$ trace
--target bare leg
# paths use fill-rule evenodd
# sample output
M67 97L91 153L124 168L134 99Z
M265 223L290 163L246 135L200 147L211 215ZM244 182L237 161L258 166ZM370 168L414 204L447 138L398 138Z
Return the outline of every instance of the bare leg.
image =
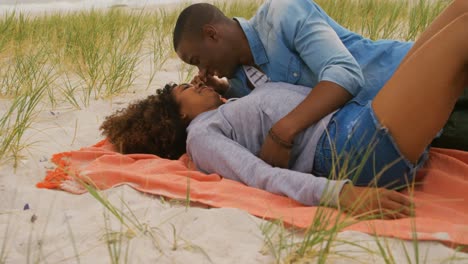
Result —
M404 156L413 162L417 161L423 151L446 122L458 97L462 92L468 77L468 13L464 13L431 37L409 56L405 62L377 95L372 104L374 110L381 123L388 128L398 145Z
M420 47L433 36L437 33L443 28L454 20L468 11L468 1L464 0L454 0L421 34L416 41L413 46L405 57L401 63L402 64Z

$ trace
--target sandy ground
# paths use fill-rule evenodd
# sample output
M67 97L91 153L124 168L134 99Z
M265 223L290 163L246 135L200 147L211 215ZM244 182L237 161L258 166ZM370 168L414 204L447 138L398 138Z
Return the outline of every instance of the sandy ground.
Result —
M0 263L77 263L117 263L111 259L108 245L120 251L118 263L276 263L276 252L269 249L266 236L261 231L268 227L273 227L271 223L252 216L241 210L229 208L211 209L193 205L187 207L183 203L139 193L126 185L102 192L117 208L124 208L123 200L147 232L142 233L133 231L122 225L89 194L75 195L59 191L37 189L34 185L44 177L46 169L51 167L49 159L53 153L74 149L93 144L102 139L98 129L105 116L133 100L144 97L170 81L179 81L179 61L172 58L158 74L151 88L146 90L148 68L144 61L140 67L140 77L130 93L110 100L94 100L88 108L78 110L59 106L53 109L45 107L39 112L37 120L27 132L25 138L34 143L28 148L17 169L10 165L0 166ZM394 239L380 238L393 256L395 263L407 263L407 254L413 263L456 263L455 255L467 259L468 254L459 253L436 242L420 242L416 248L412 242ZM348 231L340 233L337 239L359 244L364 248L339 243L331 250L337 254L330 256L326 263L380 263L384 262L377 252L377 245L374 237L361 233ZM285 232L289 242L301 240L301 235ZM302 263L315 263L316 259L307 259ZM279 240L273 236L274 242Z

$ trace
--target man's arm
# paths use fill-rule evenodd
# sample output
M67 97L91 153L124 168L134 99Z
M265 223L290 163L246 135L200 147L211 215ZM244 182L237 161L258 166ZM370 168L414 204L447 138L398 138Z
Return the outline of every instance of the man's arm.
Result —
M364 80L360 66L345 46L335 31L328 23L324 15L311 0L299 0L290 2L282 1L270 3L284 6L272 8L270 12L281 12L278 10L289 10L285 13L272 14L268 16L280 20L274 24L281 29L276 32L282 32L281 36L291 51L297 53L304 62L316 76L318 83L301 104L272 127L273 133L282 140L291 143L297 134L339 108L356 95L363 86ZM266 162L275 166L284 167L288 166L289 156L289 151L278 144L271 137L267 137L260 153L260 157ZM289 16L288 13L294 13L294 16Z
M277 141L282 141L288 144L292 143L296 135L311 125L317 122L328 114L339 108L353 97L351 94L340 86L332 82L324 81L318 83L299 105L284 117L274 124L271 130L274 137L269 133L264 142L259 155L262 160L271 165L276 167L289 168L290 149L285 147L285 144Z
M327 81L322 81L317 84L302 102L292 111L274 125L273 131L282 139L288 142L292 142L296 135L311 125L317 122L328 114L339 108L353 97L348 91L335 83Z
M293 32L284 36L293 51L297 52L300 57L316 76L318 80L318 84L314 87L303 103L298 106L286 119L299 122L297 129L301 130L313 124L330 113L336 110L359 93L364 84L364 79L361 68L355 59L343 43L333 28L329 25L325 16L314 2L309 0L301 0L288 3L290 9L298 14L296 17L285 17L282 23L283 32ZM309 116L301 116L301 114L308 114ZM292 28L288 31L284 29ZM290 125L294 123L289 122Z

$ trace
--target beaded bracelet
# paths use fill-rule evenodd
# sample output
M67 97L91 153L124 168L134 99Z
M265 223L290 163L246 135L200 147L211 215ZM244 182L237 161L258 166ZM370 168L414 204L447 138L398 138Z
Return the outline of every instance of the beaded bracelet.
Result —
M268 134L272 139L274 142L287 149L291 149L293 147L293 143L290 143L281 139L279 136L274 133L272 128L271 128L268 133Z

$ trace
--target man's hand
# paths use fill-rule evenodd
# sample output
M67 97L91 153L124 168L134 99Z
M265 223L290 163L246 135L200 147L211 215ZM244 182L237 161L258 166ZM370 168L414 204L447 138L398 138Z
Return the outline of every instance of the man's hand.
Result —
M361 218L376 217L386 219L392 219L408 217L413 215L413 203L409 197L396 191L383 188L363 187L358 187L351 184L345 184L343 187L339 196L339 203L342 209L350 214Z
M282 134L277 133L274 126L269 132L265 139L259 154L260 159L273 166L273 167L288 168L290 158L290 154L292 143L284 139L280 136Z
M273 126L273 131L284 141L292 143L297 134L319 121L328 114L339 108L352 98L352 95L339 85L328 81L322 81L317 84L300 104ZM274 166L286 168L289 162L289 151L275 144L267 137L261 149L260 158L271 165Z
M191 84L198 85L202 84L203 83L212 88L221 95L222 95L227 91L229 87L229 83L227 79L225 78L219 78L216 76L210 76L212 75L205 76L199 74L199 75L195 76L191 82Z

